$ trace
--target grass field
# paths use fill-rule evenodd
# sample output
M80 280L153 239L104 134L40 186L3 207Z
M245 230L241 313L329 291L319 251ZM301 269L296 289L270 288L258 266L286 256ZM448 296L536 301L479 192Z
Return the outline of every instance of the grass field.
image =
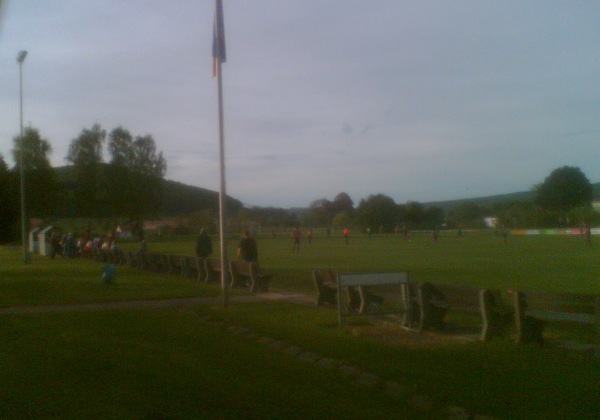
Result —
M335 310L278 302L235 304L225 310L217 304L177 309L128 309L108 311L23 314L0 314L0 418L85 418L412 418L422 416L403 401L392 400L378 390L355 385L336 372L303 363L255 341L241 340L227 329L231 325L242 325L262 334L350 364L402 385L413 393L431 396L439 406L456 405L501 418L596 418L599 411L600 362L585 355L532 346L517 346L509 340L464 343L451 341L440 345L404 345L338 328ZM291 254L291 239L259 238L259 259L264 270L276 273L274 288L314 294L309 271L315 266L347 271L375 271L408 270L414 280L567 291L600 293L597 277L600 250L586 247L580 237L511 237L506 245L492 235L468 234L460 240L449 234L434 244L428 236L415 236L409 243L396 236L355 237L347 247L341 238L316 238L312 245L303 244L300 254ZM117 284L109 287L100 283L100 264L93 261L52 260L35 256L31 265L22 265L19 248L0 247L0 307L219 295L218 286L197 284L192 280L123 268L117 270ZM192 255L193 239L149 244L149 250ZM237 240L232 239L229 247L233 256ZM432 418L442 416L434 407ZM220 322L207 324L206 317Z
M504 289L509 288L537 289L568 292L599 293L598 269L600 265L600 243L592 247L586 246L583 239L577 236L511 236L505 245L500 238L487 231L469 233L459 239L452 233L443 234L435 244L429 235L412 235L411 241L406 241L399 235L387 235L359 236L351 238L348 246L341 237L316 237L310 246L304 240L299 254L292 254L292 238L258 237L259 261L263 268L277 274L275 281L283 287L313 292L309 274L312 268L329 268L341 271L387 271L400 270L409 271L413 280L479 285ZM161 252L171 252L192 255L194 240L171 243L151 243L152 249ZM238 238L229 238L229 256L234 256Z

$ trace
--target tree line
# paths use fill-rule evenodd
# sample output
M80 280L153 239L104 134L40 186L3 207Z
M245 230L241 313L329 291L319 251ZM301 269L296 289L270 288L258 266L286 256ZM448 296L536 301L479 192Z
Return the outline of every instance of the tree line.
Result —
M27 217L48 220L73 217L119 219L141 226L144 218L176 215L191 226L207 226L215 228L217 193L164 180L167 163L151 135L135 136L121 126L108 133L97 124L84 130L71 143L65 160L71 164L56 171L50 164L51 143L32 127L26 128L22 142L15 136L12 152L15 165L10 169L0 154L0 243L16 240L20 234L20 161L24 164ZM484 228L484 217L496 218L498 224L513 228L570 226L598 223L599 216L592 208L593 186L578 167L563 166L554 170L543 182L533 188L531 200L504 201L486 205L467 200L448 208L411 201L401 204L384 194L375 194L363 199L356 205L347 193L341 192L331 200L323 198L312 201L306 209L296 211L282 208L244 207L238 200L228 197L229 217L228 224L232 229L254 225L273 227L350 227L385 233L408 229L430 229L462 227ZM102 158L105 145L111 159L107 162ZM171 206L164 207L166 197Z
M236 218L236 223L242 225L323 227L328 226L337 228L350 227L377 232L388 233L416 229L434 229L463 227L478 228L488 227L485 218L491 218L499 227L520 228L570 227L600 223L600 216L591 206L594 193L592 184L578 167L563 166L554 170L543 182L533 187L530 200L505 200L485 205L469 200L465 200L447 208L411 201L404 203L397 203L390 197L384 194L375 194L363 199L355 206L353 201L347 193L341 192L332 199L323 198L312 201L307 209L297 212L282 209L264 208L243 209Z
M49 158L52 148L50 142L41 136L38 130L32 127L25 128L22 142L19 135L14 138L12 152L15 165L10 170L4 158L0 154L0 242L7 242L15 239L19 233L20 199L20 183L21 161L23 163L26 216L30 218L50 219L76 217L124 217L131 221L139 223L146 217L159 214L163 198L162 183L168 165L161 152L157 152L155 141L151 135L135 136L121 126L108 133L97 124L88 129L84 129L71 143L65 160L70 164L61 173L52 168ZM106 143L111 160L104 163L103 152Z

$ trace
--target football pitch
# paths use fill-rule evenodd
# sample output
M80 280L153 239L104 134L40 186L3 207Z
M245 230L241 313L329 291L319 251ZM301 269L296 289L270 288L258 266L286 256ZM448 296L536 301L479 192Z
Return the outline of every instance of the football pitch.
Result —
M584 239L578 236L555 235L509 236L506 243L490 231L470 231L459 238L453 230L442 234L436 242L426 233L413 233L407 240L401 235L351 235L349 243L345 243L341 235L316 236L310 245L304 237L298 254L292 252L292 238L258 236L259 261L264 270L276 272L275 283L283 288L298 288L308 292L312 290L310 271L314 268L323 268L346 272L408 271L412 280L421 282L448 283L483 286L502 289L546 290L559 292L600 293L598 270L600 266L600 237L591 247L586 245ZM186 244L156 244L157 251L168 251L174 247L180 252L192 255L193 247L193 242ZM229 255L235 255L236 238L230 238Z
M71 417L140 418L422 418L424 413L408 403L416 394L432 398L431 418L448 418L444 410L450 406L464 407L471 412L503 418L595 418L598 411L598 358L534 346L517 346L509 339L481 342L414 345L409 342L393 343L382 337L359 334L338 327L336 310L278 302L234 303L227 310L217 304L172 308L131 308L107 310L0 314L0 375L0 417L17 418ZM507 243L490 233L469 232L460 238L452 233L443 234L436 243L428 234L413 234L410 241L395 235L351 236L347 245L341 236L316 236L310 245L303 239L299 253L292 253L292 237L258 236L259 258L263 270L275 273L272 289L315 295L310 272L314 267L353 272L408 270L414 281L444 282L530 290L598 293L597 263L600 252L595 246L586 246L582 238L565 236L509 237ZM100 283L100 262L35 256L30 265L23 265L18 247L0 247L0 307L51 305L220 295L219 286L201 284L189 279L119 266L115 286ZM241 326L259 334L355 366L388 381L396 381L406 398L389 398L380 387L368 388L354 383L340 373L297 360L258 341L243 339L231 332L232 326ZM149 251L193 255L194 238L149 242ZM229 255L234 256L238 238L230 237L228 244ZM122 245L135 250L136 243Z

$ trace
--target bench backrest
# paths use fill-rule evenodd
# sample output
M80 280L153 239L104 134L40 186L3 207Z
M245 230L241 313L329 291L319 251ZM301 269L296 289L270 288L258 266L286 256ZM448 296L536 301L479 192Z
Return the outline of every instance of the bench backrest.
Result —
M480 310L480 292L481 288L472 286L449 284L439 284L423 283L421 286L421 290L427 289L427 293L431 295L435 299L446 302L450 307L454 308L478 311Z

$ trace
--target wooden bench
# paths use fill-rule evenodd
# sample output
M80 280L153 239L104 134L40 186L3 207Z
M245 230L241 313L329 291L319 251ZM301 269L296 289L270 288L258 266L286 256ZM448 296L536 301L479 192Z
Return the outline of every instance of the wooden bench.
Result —
M547 323L552 322L587 324L596 327L596 333L600 335L600 296L589 294L561 293L534 291L518 291L513 293L513 303L515 314L516 343L533 343L544 344L544 328Z
M405 313L405 306L401 297L401 287L408 282L408 272L369 272L367 273L337 273L338 318L340 326L344 326L344 317L352 315L398 316ZM347 294L347 300L340 298L340 294L343 289Z
M136 255L134 252L127 250L128 251L123 251L124 255L125 265L126 265L131 268L133 268L137 266Z
M158 272L162 272L163 270L163 255L155 252L145 253L146 262L146 266L145 268L151 271Z
M335 271L327 269L313 269L313 279L317 292L317 306L322 306L326 303L338 306L338 286L337 279L338 273ZM360 312L361 306L361 295L358 288L351 287L347 288L348 300L348 309L352 312Z
M338 305L337 296L337 273L331 270L325 269L313 269L313 279L317 292L317 306L321 306L326 303L334 305Z
M145 264L144 268L151 271L159 272L163 272L165 268L164 265L163 254L158 253L154 252L148 252L144 254Z
M188 268L187 263L187 259L185 256L175 255L168 255L169 275L177 272L183 277L187 277L187 270Z
M510 324L513 312L510 306L503 304L500 291L468 286L447 284L422 283L417 286L409 287L410 311L412 315L410 323L419 330L433 329L442 330L446 329L445 317L448 312L456 310L479 314L481 321L480 340L487 341L494 337L499 337Z
M197 281L205 281L206 283L206 273L205 262L206 258L202 258L195 256L196 257L191 257L190 262L191 269L196 272L196 277Z
M347 287L348 299L348 304L351 310L360 314L369 313L381 312L382 310L380 306L384 301L383 296L375 294L369 286L365 285L366 286L351 287Z
M137 252L135 255L136 267L142 269L147 269L149 265L148 262L148 255L147 253L143 253Z
M206 258L204 262L205 272L205 283L214 282L219 282L221 278L221 274L222 270L221 264L222 264L220 259L210 258Z
M270 274L261 273L256 262L249 262L241 260L230 261L231 287L241 286L244 287L246 281L249 281L250 293L263 292L268 291L270 279L274 276Z

